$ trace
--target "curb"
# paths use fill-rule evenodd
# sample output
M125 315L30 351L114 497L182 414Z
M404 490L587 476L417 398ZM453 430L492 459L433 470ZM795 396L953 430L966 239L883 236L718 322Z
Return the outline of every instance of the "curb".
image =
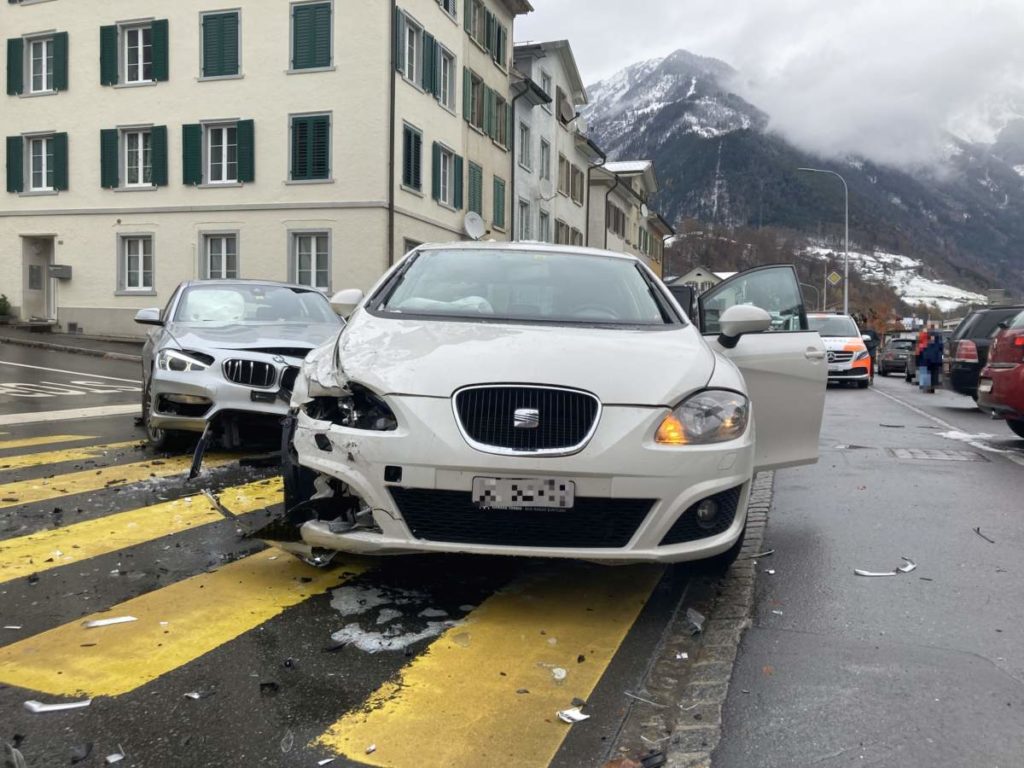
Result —
M644 682L643 694L657 706L632 709L622 729L613 756L634 758L619 765L641 765L635 756L659 752L666 757L665 768L711 768L713 753L722 737L722 715L741 638L752 622L757 568L751 556L763 551L766 525L773 495L774 472L758 473L752 484L748 504L745 541L739 558L722 577L694 575L670 623ZM691 607L706 616L702 632L695 636L685 613Z
M100 350L32 340L0 336L0 343L4 343L27 347L85 355L114 360L141 363L141 355L134 355L123 353Z

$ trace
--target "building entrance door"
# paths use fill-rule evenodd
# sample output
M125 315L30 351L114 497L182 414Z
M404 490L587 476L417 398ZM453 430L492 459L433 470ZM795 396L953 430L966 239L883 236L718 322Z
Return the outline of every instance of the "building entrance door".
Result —
M49 266L53 262L54 244L54 237L23 237L23 283L21 317L22 321L55 321L55 314L53 288L53 280L49 275Z

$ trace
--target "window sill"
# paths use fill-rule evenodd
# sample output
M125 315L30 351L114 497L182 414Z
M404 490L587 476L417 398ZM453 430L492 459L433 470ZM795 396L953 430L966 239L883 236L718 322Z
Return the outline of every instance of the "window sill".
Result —
M293 75L313 73L331 72L337 70L333 64L329 66L323 67L297 68L299 69L291 68L286 70L284 74Z
M492 139L492 143L497 147L503 151L507 153L509 151L508 146L495 139Z
M422 192L422 191L406 185L401 183L400 188L406 192L421 198L425 197Z
M18 94L18 97L24 99L52 96L58 95L61 91L53 90L48 91L32 92Z
M59 190L32 190L19 193L19 197L32 197L55 196L59 194Z
M469 126L471 130L483 137L487 137L487 135L483 128L476 125L469 121Z
M151 288L146 288L142 289L119 289L114 292L114 296L156 296L157 294L156 290Z
M403 81L409 85L422 94L426 94L427 92L420 84L415 81L411 79L403 72L400 75Z
M245 185L241 182L209 182L196 185L191 185L198 189L214 189L235 188L239 188Z
M238 73L239 74L216 76L200 76L196 78L196 82L208 82L228 80L235 80L244 79L244 74Z
M153 80L149 81L124 83L119 82L110 87L117 89L126 89L156 86L159 81Z
M571 201L577 206L582 208L584 204L582 201L578 201L574 199L574 200Z
M123 193L146 192L153 192L159 189L156 185L141 185L139 186L123 186L112 188L112 192Z
M506 231L504 226L500 226L497 224L493 224L492 222L492 229L498 232L505 233L505 230Z
M439 106L443 109L448 112L453 116L458 117L458 115L454 106L450 106L441 101L438 101Z
M532 167L521 162L518 162L518 166L526 172L530 174L534 173Z
M288 186L302 186L307 185L330 184L334 184L335 180L331 177L326 179L291 180L284 181L284 184Z
M448 211L453 212L459 211L450 203L439 199L435 202L437 202L438 206Z

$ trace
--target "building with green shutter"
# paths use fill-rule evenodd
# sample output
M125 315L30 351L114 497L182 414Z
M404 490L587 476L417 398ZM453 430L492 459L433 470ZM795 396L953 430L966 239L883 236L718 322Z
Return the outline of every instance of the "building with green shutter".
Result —
M528 0L409 0L351 4L333 0L242 0L226 7L206 0L94 4L62 0L42 3L11 0L0 5L0 26L5 46L0 134L4 137L5 187L0 205L0 287L21 319L94 335L140 336L131 318L140 307L163 306L183 279L239 277L293 281L332 291L348 287L367 288L414 243L464 239L466 213L480 212L491 239L509 239L513 212L510 91L513 19L532 10Z

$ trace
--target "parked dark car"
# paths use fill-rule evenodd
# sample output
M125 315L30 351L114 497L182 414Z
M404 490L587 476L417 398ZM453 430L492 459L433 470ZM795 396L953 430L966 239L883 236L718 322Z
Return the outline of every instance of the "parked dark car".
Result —
M887 376L892 372L902 373L906 372L908 357L913 355L916 340L909 338L896 338L888 341L882 350L878 360L878 371L880 375Z
M989 349L988 363L981 373L978 388L978 406L997 417L1005 419L1011 430L1024 439L1024 310L1010 320L1001 323Z
M1012 319L1024 309L1024 304L1014 306L994 307L974 311L963 320L954 332L946 347L943 362L943 378L945 387L963 395L968 395L976 399L980 372L986 365L992 337L997 330L1000 323Z

